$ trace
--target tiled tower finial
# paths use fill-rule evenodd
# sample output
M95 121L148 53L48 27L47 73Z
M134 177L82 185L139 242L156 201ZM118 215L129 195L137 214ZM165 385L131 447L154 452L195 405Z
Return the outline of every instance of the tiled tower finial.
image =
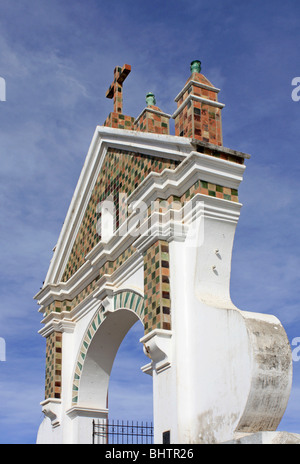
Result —
M146 96L146 100L147 106L154 106L156 105L156 101L155 96L152 92L149 92Z
M169 135L169 120L172 116L163 112L162 112L160 108L156 106L156 101L155 96L152 92L148 92L146 96L146 102L147 106L140 114L135 121L134 126L135 130L143 132L147 132L159 134Z
M201 73L201 61L197 60L195 60L191 62L190 69L191 73L195 72L200 73Z
M210 82L201 72L201 62L198 60L193 60L190 65L191 75L182 90L175 99L177 103L177 109L172 117L175 119L175 135L193 138L204 142L208 142L212 144L222 146L223 144L222 137L221 114L221 110L225 105L218 102L217 97L219 89L214 87Z

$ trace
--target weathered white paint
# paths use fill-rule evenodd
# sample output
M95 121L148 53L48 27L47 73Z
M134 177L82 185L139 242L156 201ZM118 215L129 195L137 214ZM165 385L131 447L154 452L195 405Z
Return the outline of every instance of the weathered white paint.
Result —
M175 240L170 243L171 277L172 325L174 337L171 369L176 380L172 388L165 392L165 378L153 382L159 391L153 393L166 405L160 409L160 415L156 418L155 425L158 436L166 429L171 431L172 443L218 443L230 440L236 432L252 432L276 430L285 410L291 389L292 367L291 353L287 337L278 319L273 316L244 312L235 307L230 298L230 274L231 256L236 223L231 219L224 220L224 216L210 217L204 213L200 221L204 221L204 237L194 237L194 247ZM171 420L175 403L178 416L177 422ZM168 411L168 399L171 395L174 400ZM167 425L165 421L170 417Z
M234 439L224 443L225 444L247 444L245 445L253 444L257 445L258 444L300 444L300 435L292 433L286 432L258 432L253 434L251 433L242 435L237 433L237 437Z

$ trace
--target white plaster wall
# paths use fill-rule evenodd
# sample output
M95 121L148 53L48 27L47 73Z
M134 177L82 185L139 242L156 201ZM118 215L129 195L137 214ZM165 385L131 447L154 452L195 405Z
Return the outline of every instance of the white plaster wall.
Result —
M153 372L153 397L154 419L154 443L158 444L162 442L163 432L170 431L171 439L172 444L178 442L177 428L176 426L178 418L177 415L178 408L176 407L177 399L177 394L175 386L176 384L176 366L172 363L172 367L157 374L155 370Z
M285 333L279 321L274 316L242 312L232 304L230 297L230 277L232 248L236 224L234 221L201 216L205 227L198 227L203 233L184 243L174 241L170 243L170 254L172 326L174 337L174 360L178 375L176 384L178 416L178 443L218 443L232 439L235 430L251 431L266 430L275 430L285 410L291 387L291 360L289 344Z
M189 422L190 426L190 442L218 442L223 441L222 435L231 432L232 424L237 421L244 401L243 396L250 379L250 367L251 361L248 350L247 337L247 332L239 312L232 304L229 291L230 285L231 257L236 223L202 216L199 221L204 221L204 227L199 224L198 228L202 233L195 237L194 247L191 242L184 252L184 260L186 281L185 291L187 296L186 307L188 314L188 324L189 356L191 364L190 377L190 383L191 389L190 396L192 415ZM179 323L177 330L182 330Z
M37 437L36 444L42 445L45 444L60 444L63 442L62 433L62 427L57 427L53 428L51 424L51 420L47 417L45 417L39 427Z

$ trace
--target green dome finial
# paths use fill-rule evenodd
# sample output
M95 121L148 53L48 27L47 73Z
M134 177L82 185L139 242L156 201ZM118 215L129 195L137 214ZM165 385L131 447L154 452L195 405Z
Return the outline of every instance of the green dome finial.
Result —
M195 72L200 73L201 71L201 61L197 60L193 60L195 61L192 61L190 67L191 73Z
M146 96L146 100L147 106L155 106L156 104L155 96L152 92L148 92L148 94Z

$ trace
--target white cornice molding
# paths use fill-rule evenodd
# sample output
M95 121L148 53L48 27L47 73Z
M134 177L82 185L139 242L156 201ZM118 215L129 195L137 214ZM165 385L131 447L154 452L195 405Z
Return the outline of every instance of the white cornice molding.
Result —
M172 331L168 330L159 329L155 329L140 339L140 343L143 343L143 348L145 355L149 357L152 362L141 368L143 372L150 374L150 370L151 371L155 370L157 374L166 370L171 367L172 357Z
M38 333L44 337L48 337L51 333L55 332L66 333L73 333L75 327L75 323L70 318L70 313L66 312L60 313L52 313L46 318L42 321L45 325ZM48 317L51 315L51 318Z
M152 172L144 180L128 198L128 204L138 201L143 201L147 203L154 200L156 197L165 199L171 195L181 196L189 188L188 185L195 180L199 180L201 175L201 180L230 188L237 189L243 179L243 175L246 167L242 165L193 151L175 170L166 169L160 174Z
M115 235L106 243L99 242L88 254L85 258L85 262L70 278L67 282L60 282L56 284L47 284L33 297L44 307L49 305L54 301L61 301L74 299L76 295L86 288L86 286L98 276L100 268L108 261L113 261L135 241L136 237L130 234L130 229L127 234L123 236ZM138 257L131 257L126 260L130 262ZM132 224L132 230L136 225ZM43 308L41 308L39 312L43 312Z
M200 88L218 93L220 92L220 89L213 86L210 86L191 79L192 80L188 81L184 87L175 98L174 101L177 102L181 97L192 85Z
M145 132L130 130L116 129L104 126L98 126L96 130L98 134L101 146L123 149L123 150L146 154L157 157L171 159L181 161L191 150L191 139L170 135L156 134Z
M190 227L192 223L202 216L204 218L211 218L217 220L237 223L239 219L242 204L198 193L179 210L170 210L164 213L154 212L147 221L148 224L145 223L145 228L141 227L141 234L134 243L134 246L141 255L159 239L170 242L174 240L179 241L185 241ZM184 224L181 222L184 217Z
M109 410L104 408L102 409L94 408L82 406L76 406L67 410L66 413L71 419L73 419L79 416L80 416L103 419L107 419Z
M145 107L147 108L144 108L137 118L135 119L134 124L137 124L139 120L143 115L147 111L169 119L172 117L170 114L165 113L161 111L159 111L149 107Z
M172 117L174 120L177 116L183 109L191 100L197 101L208 105L214 107L220 108L221 109L225 107L225 104L219 103L219 102L208 99L198 96L191 94L190 94L177 109L173 114Z
M226 154L235 157L246 159L250 159L252 155L231 149L227 147L217 145L207 142L201 141L197 139L193 138L191 142L192 145L197 147L198 148L196 151L200 151L198 149L202 149L202 150L206 149L210 150L215 153Z
M58 313L52 312L45 316L42 322L46 326L38 332L43 335L48 334L49 330L63 331L60 321L65 318L73 322L78 320L83 317L86 313L92 311L94 307L99 305L99 301L102 297L106 296L108 291L115 291L117 287L120 288L128 278L132 276L135 272L143 267L143 256L137 251L132 255L111 274L104 274L99 280L94 291L92 292L72 309L71 312L65 311ZM40 308L40 312L44 311L45 307L54 301L72 300L79 293L76 289L76 282L73 282L73 286L69 290L64 282L55 286L47 286L44 290L43 294L38 301ZM85 287L91 282L86 275ZM100 273L97 269L97 275ZM137 239L133 236L133 240ZM51 329L52 325L55 329Z
M94 293L94 297L100 298L101 293L99 289L105 286L120 288L124 283L129 278L140 269L143 268L144 264L143 256L137 251L132 255L120 266L111 274L107 274L102 276L97 283L98 291Z
M39 403L42 407L42 411L45 415L47 417L51 420L51 424L53 428L57 427L60 425L61 417L61 413L62 403L60 399L50 398L49 398Z

